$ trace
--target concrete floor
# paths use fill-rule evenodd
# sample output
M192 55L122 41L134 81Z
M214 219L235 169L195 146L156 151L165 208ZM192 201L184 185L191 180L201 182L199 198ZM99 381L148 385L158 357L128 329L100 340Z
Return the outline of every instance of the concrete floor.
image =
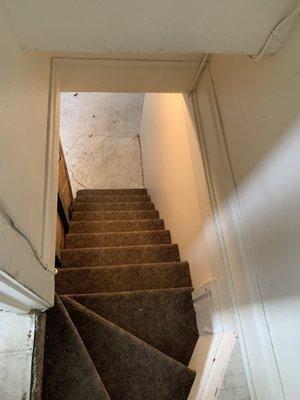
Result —
M18 315L10 312L0 311L0 400L25 400L30 398L31 372L33 348L34 343L35 321L35 316L31 314Z
M60 133L72 187L74 195L78 189L87 188L129 188L144 187L139 136L144 94L100 93L84 93L62 93L61 100L61 110Z

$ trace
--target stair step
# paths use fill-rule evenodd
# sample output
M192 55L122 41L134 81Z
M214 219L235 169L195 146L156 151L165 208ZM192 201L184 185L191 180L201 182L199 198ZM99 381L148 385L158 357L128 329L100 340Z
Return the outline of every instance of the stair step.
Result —
M95 267L89 268L72 268L60 269L55 277L55 281L56 293L61 294L92 293L139 290L163 288L187 287L191 286L191 280L189 270L189 266L187 262L168 262L166 263L141 264Z
M60 300L56 296L55 306L47 311L47 327L45 341L43 391L43 400L89 399L90 400L111 400L104 386L84 344L68 314Z
M165 228L145 188L132 189L87 189L78 191L69 232L66 236L66 248L61 251L62 265L55 277L55 290L59 295L52 310L47 311L47 344L43 400L89 399L94 400L187 400L196 373L187 368L198 337L196 321L191 294L192 289L188 262L180 262L178 246L171 243L170 233Z
M91 233L112 232L143 231L160 230L164 230L164 221L160 219L148 219L144 220L136 220L114 221L91 221L71 222L70 227L70 233Z
M94 195L147 195L147 189L145 188L134 188L130 189L81 189L77 191L77 196Z
M83 203L77 202L74 206L74 211L118 211L141 210L154 210L155 208L154 204L150 202L126 202L120 203L116 202L114 203Z
M62 259L62 264L64 268L73 267L93 267L109 265L131 264L144 263L168 262L175 261L180 261L178 246L174 244L165 244L161 245L128 246L122 246L97 248L75 249L65 249L61 251Z
M171 243L170 231L162 230L160 231L153 231L131 232L100 233L69 234L66 235L66 248L86 248L97 247L120 246L146 245L155 244L167 244Z
M63 298L63 302L82 339L111 398L115 400L138 400L142 399L153 400L183 400L187 398L196 374L182 364L171 358L127 332L69 298Z
M108 220L106 221L119 220L135 220L154 219L158 219L159 217L158 211L154 210L135 210L133 211L96 211L74 212L72 215L72 221L103 221Z
M102 202L106 203L117 202L149 202L151 201L150 196L146 195L85 195L83 196L78 196L75 201L76 203L78 202L97 203Z
M69 297L101 316L109 320L135 336L180 362L186 365L188 364L198 337L195 315L191 295L192 288L173 288L171 289L161 289L111 293L70 295Z

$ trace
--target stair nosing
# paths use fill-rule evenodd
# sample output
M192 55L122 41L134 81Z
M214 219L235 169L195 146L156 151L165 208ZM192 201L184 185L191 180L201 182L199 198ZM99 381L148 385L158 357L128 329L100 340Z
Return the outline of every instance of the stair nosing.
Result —
M86 223L103 222L108 223L108 222L112 222L117 223L115 222L129 221L133 221L137 222L144 221L163 221L163 219L159 218L150 218L146 219L126 219L106 220L90 220L72 221L71 220L70 225L74 223L81 223L85 222Z
M129 202L123 201L125 202L119 201L121 202L80 202L76 203L75 201L75 204L80 204L97 205L106 205L127 204L147 204L152 204L154 208L155 206L153 202L143 202L145 201L137 202ZM123 210L126 211L135 211L133 210ZM114 210L117 211L124 211L122 210ZM152 209L153 210L156 210L154 209L156 208ZM107 211L109 211L108 209ZM114 211L113 209L112 211Z
M114 201L106 201L108 202L102 201L96 201L93 203L91 202L86 204L149 204L149 203L154 205L155 204L151 201ZM98 195L97 197L99 197Z
M93 193L80 193L76 192L76 197L92 196L149 196L149 194L148 193L128 194L121 194L111 193L113 194L106 193L100 194L102 193L97 194ZM92 188L91 190L93 190Z
M120 234L131 234L140 233L157 232L155 233L164 232L169 232L170 234L170 231L165 229L160 229L155 231L151 230L133 231L120 231L116 232L112 231L108 232L92 232L74 233L70 233L66 234L66 237L74 236L91 235L101 235Z
M117 246L118 248L119 249L136 248L140 249L141 248L147 248L151 247L152 248L157 247L155 248L162 247L167 247L171 248L172 247L176 247L178 250L178 244L168 243L164 244L163 242L163 244L138 245ZM95 251L99 250L104 251L102 250L110 249L115 250L115 246L105 246L103 247L87 247L81 248L83 247L75 248L69 248L61 249L61 253L65 253L73 251L78 251L78 250L86 252L89 251Z
M94 248L115 247L117 248L127 246L136 246L137 244L132 242L140 242L140 245L163 244L172 244L170 230L160 229L158 230L125 231L119 232L96 232L88 233L90 232L78 233L69 233L65 235L65 249Z
M63 267L58 269L58 274L64 272L68 272L82 269L83 270L91 269L92 270L97 268L100 269L111 269L115 268L132 267L132 268L139 267L147 266L150 267L154 267L170 265L171 264L175 266L183 266L183 265L187 266L189 265L188 261L167 261L163 262L151 263L129 264L125 264L105 265L101 265L93 267L69 267L65 268Z
M142 191L146 191L147 194L147 188L143 187L138 187L136 188L117 188L107 189L97 188L99 189L92 188L80 189L76 191L76 195L84 195L86 191L134 191L138 190Z
M80 195L75 197L75 200L87 197L103 197L101 198L110 197L121 197L119 198L125 197L129 198L136 197L146 197L150 199L150 195L148 194L121 194L123 195L117 194L87 194L83 195Z
M131 296L139 294L145 294L168 293L177 292L186 293L190 293L194 291L194 289L191 285L190 287L184 286L178 286L180 287L168 288L162 288L144 289L140 289L121 291L107 292L85 293L65 293L59 296L78 297L88 297L105 296L109 297L121 295L127 296L127 295Z
M108 213L114 213L129 212L127 213L134 212L141 212L141 213L146 211L149 212L153 212L158 213L158 210L112 210L94 211L88 210L86 211L73 211L72 215L73 214L84 213L89 213L87 212L94 213L96 212L101 213L99 212ZM94 203L86 203L89 204L96 204ZM101 204L102 203L95 203L97 204ZM120 203L116 203L114 204L118 204ZM134 204L134 202L131 203ZM105 203L104 203L103 204L107 204Z
M84 214L101 213L107 213L108 216L109 215L108 213L126 212L139 211L143 211L141 212L148 211L157 211L155 210L138 210L110 211L93 211L89 210L87 211L73 211L72 216L72 218L76 215L84 213ZM145 218L141 218L121 219L105 219L106 216L105 214L102 214L104 218L104 219L97 219L97 216L95 216L95 219L89 220L76 220L73 222L80 222L84 221L88 222L107 221L120 221L124 220L126 221L130 220L135 221L145 220ZM158 211L154 214L153 212L153 218L146 218L146 220L160 219Z

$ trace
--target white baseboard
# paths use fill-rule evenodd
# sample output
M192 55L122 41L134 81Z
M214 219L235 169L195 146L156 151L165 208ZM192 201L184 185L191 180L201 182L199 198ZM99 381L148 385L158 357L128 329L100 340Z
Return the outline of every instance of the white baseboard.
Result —
M234 349L238 339L236 334L233 330L225 331L222 316L218 287L216 279L212 279L195 290L192 295L196 315L199 338L195 347L189 366L191 369L196 371L196 377L191 391L188 400L215 400L219 399L220 388L223 394L227 394L226 388L223 387L225 373L231 373L228 369L233 350ZM242 361L238 368L238 372L243 372L245 377ZM240 360L242 358L239 346ZM235 397L237 400L241 397Z
M222 385L223 381L230 358L232 352L237 339L234 332L225 332L227 333L222 333L200 336L197 342L189 367L190 368L196 371L196 377L193 385L188 400L212 400L217 399L219 389Z
M17 313L28 313L32 310L45 310L50 307L50 304L42 299L38 296L22 285L6 273L4 271L0 271L0 309L6 311Z

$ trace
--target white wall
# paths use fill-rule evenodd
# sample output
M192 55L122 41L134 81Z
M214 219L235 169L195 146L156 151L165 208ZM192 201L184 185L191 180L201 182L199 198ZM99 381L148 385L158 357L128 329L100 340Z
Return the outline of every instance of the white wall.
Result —
M189 261L194 286L198 286L211 278L211 274L203 229L203 222L199 206L192 165L188 137L188 125L189 113L182 94L146 94L144 104L141 128L141 142L145 184L161 216L165 221L166 228L170 230L173 242L179 244L181 259Z
M37 252L41 253L41 237L42 231L43 209L45 162L49 82L50 76L50 58L40 55L31 55L21 52L14 37L7 26L7 17L1 13L0 34L0 89L1 93L0 108L0 191L1 207L7 210L18 227L27 234ZM6 272L47 301L51 301L53 297L53 276L43 270L33 255L32 251L26 242L10 228L8 222L2 219L0 249L1 270Z
M181 259L189 261L193 286L196 290L212 278L216 278L220 297L222 318L225 331L235 330L236 326L233 314L232 302L225 272L223 256L220 250L219 233L215 223L213 208L207 184L198 133L190 100L182 94L146 94L144 104L141 127L141 140L144 182L161 216L165 221L166 228L170 230L173 242L179 244Z
M198 133L190 100L181 94L146 94L144 104L141 131L142 154L145 183L151 197L171 234L173 243L179 244L181 259L189 261L194 291L193 296L198 328L200 336L189 367L197 371L197 376L189 400L211 399L222 386L222 380L225 370L232 375L232 371L226 367L236 338L236 323L224 265L223 255L220 250L219 233L215 223L212 204L207 184ZM223 396L231 396L234 387L235 399L242 400L247 390L241 391L236 390L242 379L245 387L245 371L241 360L232 377L232 391L227 387L223 391ZM239 348L240 361L242 356Z
M247 347L258 399L280 399L295 400L300 398L300 388L298 374L300 363L299 343L300 299L299 245L300 161L299 155L300 143L300 55L299 51L300 23L298 19L280 53L254 62L243 56L213 56L210 67L222 118L224 131L217 123L218 115L216 107L211 100L214 96L211 78L206 70L198 89L198 97L204 132L207 142L215 189L229 226L234 226L238 218L241 229L237 232L241 240L236 249L233 230L225 229L234 282L238 304L246 335L254 337L258 334L258 347L253 340L252 345ZM226 177L222 171L222 153L217 151L217 140L221 140L224 133L230 162L229 169L233 175L232 185L226 185ZM248 327L246 321L254 308L254 325ZM266 370L258 372L267 359Z

